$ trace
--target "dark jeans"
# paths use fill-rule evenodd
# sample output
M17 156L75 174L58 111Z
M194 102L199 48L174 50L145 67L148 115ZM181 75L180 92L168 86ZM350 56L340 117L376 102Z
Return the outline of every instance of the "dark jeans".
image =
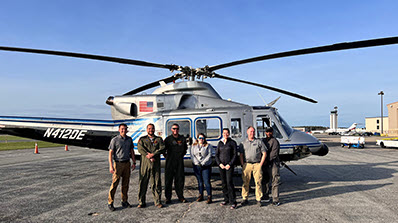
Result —
M212 168L210 164L210 166L201 166L193 165L193 169L198 182L198 187L200 196L201 195L203 195L204 189L204 184L207 192L207 195L210 196L212 195L212 190L210 181L211 177L211 172Z
M232 205L235 204L236 204L236 197L235 190L233 182L233 176L234 168L232 165L231 168L228 170L219 168L222 184L223 195L224 197L224 201Z

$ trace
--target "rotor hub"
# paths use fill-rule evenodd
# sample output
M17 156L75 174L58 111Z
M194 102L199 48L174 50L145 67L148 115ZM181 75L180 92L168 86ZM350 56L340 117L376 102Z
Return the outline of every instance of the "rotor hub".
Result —
M178 68L177 70L181 72L174 74L174 77L184 79L191 79L191 80L203 78L213 78L215 75L215 73L211 71L208 65L205 66L201 68L195 68L188 66L178 66ZM172 73L175 70L171 70Z

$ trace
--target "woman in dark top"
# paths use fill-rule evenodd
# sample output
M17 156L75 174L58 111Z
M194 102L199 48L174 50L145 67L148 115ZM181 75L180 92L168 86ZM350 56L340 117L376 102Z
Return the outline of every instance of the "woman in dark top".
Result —
M231 209L235 209L237 205L236 201L236 197L235 190L233 182L234 162L237 156L237 145L235 141L229 138L230 132L228 128L223 128L223 138L218 144L216 151L215 158L218 165L222 182L222 188L223 192L224 200L220 205L223 206L229 204L231 205Z

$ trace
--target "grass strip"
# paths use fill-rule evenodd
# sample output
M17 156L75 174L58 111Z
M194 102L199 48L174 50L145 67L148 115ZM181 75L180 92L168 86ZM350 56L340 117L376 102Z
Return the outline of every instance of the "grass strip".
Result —
M35 142L12 142L4 143L6 142L1 142L0 145L0 151L11 150L26 149L30 149L34 150L35 146ZM37 142L39 149L42 148L56 147L60 147L65 146L61 144L51 143L52 142L37 141Z
M5 141L10 140L8 141L13 140L30 140L32 139L17 136L7 135L0 135L0 141Z

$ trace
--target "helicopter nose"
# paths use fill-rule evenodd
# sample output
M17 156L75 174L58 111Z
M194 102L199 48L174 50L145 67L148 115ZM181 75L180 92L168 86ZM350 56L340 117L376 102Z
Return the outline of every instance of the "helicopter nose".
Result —
M316 155L323 156L327 154L329 150L327 146L319 141L318 139L313 136L298 130L295 130L290 138L292 142L296 142L294 144L307 146L310 151L313 155Z
M313 152L312 153L313 155L324 156L328 154L329 150L327 145L323 143L322 142L322 147L317 150L319 151Z

